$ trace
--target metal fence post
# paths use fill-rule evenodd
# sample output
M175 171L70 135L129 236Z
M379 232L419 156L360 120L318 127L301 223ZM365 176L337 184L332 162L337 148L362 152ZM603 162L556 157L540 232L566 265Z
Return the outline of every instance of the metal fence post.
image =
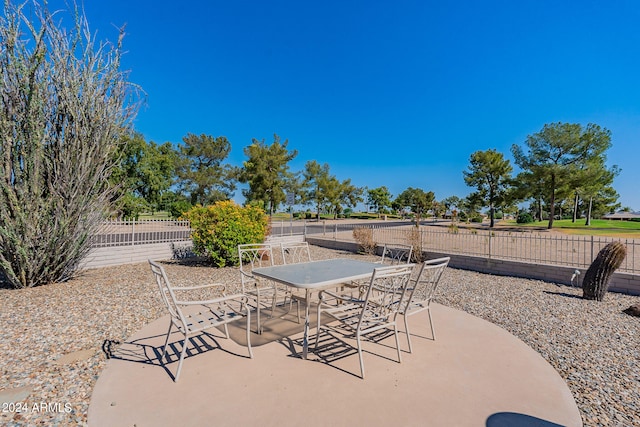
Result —
M591 235L591 257L590 261L593 261L594 257L594 237L595 236Z
M131 246L134 246L135 236L135 217L132 221L132 225L131 242Z

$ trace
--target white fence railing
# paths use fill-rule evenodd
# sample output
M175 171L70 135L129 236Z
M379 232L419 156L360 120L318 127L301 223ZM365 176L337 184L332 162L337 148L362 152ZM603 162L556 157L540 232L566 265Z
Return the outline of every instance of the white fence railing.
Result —
M177 242L190 240L191 229L188 221L164 220L144 220L140 221L130 220L112 220L104 222L96 234L91 239L93 248L137 245L170 242Z
M538 263L587 268L603 246L612 241L620 241L627 246L627 255L619 270L634 274L640 274L640 239L622 239L609 237L562 235L545 232L511 231L490 230L479 228L452 228L425 225L420 227L419 241L423 251L470 255L498 259L516 260L531 263ZM146 220L144 221L109 221L104 223L98 233L91 238L93 248L189 241L191 232L188 221L160 220ZM353 228L365 227L373 229L374 239L378 244L406 242L412 238L411 234L415 227L405 222L368 224L364 223L339 223L285 221L272 224L272 236L294 236L307 235L315 237L347 241L353 241Z
M409 225L392 227L360 225L359 226L373 229L373 239L377 244L392 243L407 243L416 239L421 245L423 251L470 255L496 259L516 260L535 264L539 263L584 268L588 267L601 249L607 244L613 241L620 241L627 246L627 255L619 270L635 274L640 273L640 239L625 239L610 237L563 235L539 232L504 231L473 228L450 229L443 227L420 226L419 237L411 236L416 227ZM352 230L335 229L323 234L323 238L332 238L337 240L354 241ZM318 233L312 237L321 237Z

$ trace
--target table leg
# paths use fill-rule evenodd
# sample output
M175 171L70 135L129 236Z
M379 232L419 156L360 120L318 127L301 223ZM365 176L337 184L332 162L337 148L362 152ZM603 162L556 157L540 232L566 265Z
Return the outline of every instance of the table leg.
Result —
M308 343L310 315L310 293L309 289L305 289L305 323L304 327L303 346L302 357L305 361L307 359L308 349Z

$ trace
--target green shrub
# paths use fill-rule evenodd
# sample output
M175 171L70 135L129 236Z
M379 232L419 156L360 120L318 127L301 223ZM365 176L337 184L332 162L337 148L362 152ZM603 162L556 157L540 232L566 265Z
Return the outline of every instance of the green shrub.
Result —
M169 207L169 212L171 217L175 219L181 218L185 213L189 211L192 207L191 203L187 201L177 201L172 203Z
M479 215L475 216L474 215L471 219L470 217L470 221L474 223L482 223L483 221L483 217Z
M529 223L534 222L532 215L527 211L520 211L515 221L519 224Z
M221 267L239 264L237 245L242 244L263 242L268 232L268 218L262 208L253 206L242 207L231 201L222 201L207 207L197 206L185 213L184 217L191 222L192 238L195 253L202 256L207 256L216 266Z

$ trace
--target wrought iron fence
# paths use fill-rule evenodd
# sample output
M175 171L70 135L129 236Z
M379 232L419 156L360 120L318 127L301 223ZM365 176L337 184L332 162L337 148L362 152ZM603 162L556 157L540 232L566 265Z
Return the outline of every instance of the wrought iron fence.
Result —
M190 240L191 231L189 221L165 220L143 220L139 221L131 220L112 220L104 222L96 234L91 238L92 248L149 244L153 243L174 242L186 241Z
M359 225L359 227L373 228L373 238L378 244L391 243L405 243L418 242L423 251L470 255L496 259L518 260L523 262L562 265L583 268L588 267L601 249L607 244L613 241L620 241L627 246L627 255L619 270L635 274L640 273L640 239L623 239L610 237L562 235L543 232L486 230L478 228L421 226L416 237L415 227L410 225L395 226ZM324 237L354 242L352 229L341 229L337 228L325 230ZM321 237L316 233L313 237Z

